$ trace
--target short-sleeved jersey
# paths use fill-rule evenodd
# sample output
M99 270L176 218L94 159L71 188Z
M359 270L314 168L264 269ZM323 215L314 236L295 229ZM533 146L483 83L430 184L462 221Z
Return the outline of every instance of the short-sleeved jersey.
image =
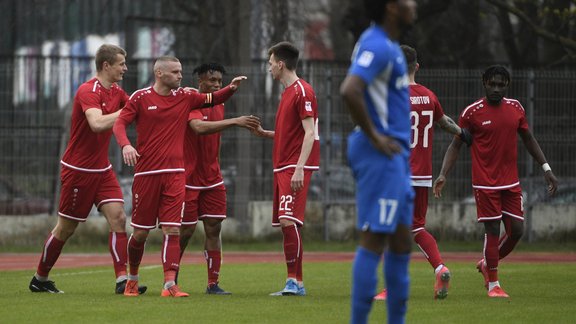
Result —
M67 167L77 170L87 172L104 172L112 167L109 161L108 154L109 145L112 134L112 129L97 133L92 131L85 115L85 111L91 108L101 109L103 115L113 113L124 107L128 99L128 97L124 90L114 83L109 90L103 87L97 78L93 78L80 86L75 95L73 102L71 121L70 139L65 152L61 160L61 164Z
M410 108L408 102L408 86L409 82L405 58L397 42L390 40L387 34L381 27L374 25L365 30L354 48L352 63L347 74L360 77L367 85L365 92L366 104L369 115L379 133L396 138L408 151L410 139Z
M187 126L188 115L190 111L213 103L218 104L226 100L232 93L228 86L215 93L199 93L179 88L171 91L169 95L163 96L154 91L153 86L138 90L131 95L125 109L123 109L114 127L114 133L118 142L121 147L130 144L126 134L126 126L136 120L137 144L136 149L140 156L135 168L135 176L171 172L184 172L184 138Z
M314 122L314 130L315 140L310 155L303 169L310 170L318 170L320 161L319 132L318 134L318 113L316 96L311 86L302 79L299 79L284 90L281 98L276 116L274 141L273 148L273 162L274 172L282 171L287 168L292 168L296 167L301 151L305 133L302 124L302 120L309 117L313 118Z
M423 85L417 84L411 84L409 88L410 102L411 111L410 115L412 127L410 165L412 174L411 179L412 186L432 187L432 150L434 127L434 123L445 115L439 101L434 93Z
M527 122L524 109L520 103L514 99L503 98L497 106L490 105L484 97L465 108L459 118L459 126L469 129L473 136L473 141L471 149L472 163L472 183L474 188L481 189L505 189L519 185L517 165L517 131L522 130L527 130L529 126Z
M198 135L188 126L186 129L184 152L186 175L186 188L191 189L200 190L213 188L223 184L219 160L219 154L221 139L221 133L217 132L212 134ZM199 119L205 121L220 121L224 119L224 105L222 104L213 107L195 110L191 111L188 117L188 121L195 119Z

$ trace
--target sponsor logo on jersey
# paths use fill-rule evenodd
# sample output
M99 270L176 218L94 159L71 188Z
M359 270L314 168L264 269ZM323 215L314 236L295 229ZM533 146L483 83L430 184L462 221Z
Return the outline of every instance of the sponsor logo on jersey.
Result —
M148 110L156 110L157 108L157 106L148 106Z
M483 121L482 123L483 127L484 125L488 125L491 124L491 120L486 120L488 121Z
M404 75L397 78L395 84L395 86L397 90L401 90L408 87L409 83L409 79L407 74L404 74Z
M305 110L311 112L312 110L311 102L309 101L305 101Z

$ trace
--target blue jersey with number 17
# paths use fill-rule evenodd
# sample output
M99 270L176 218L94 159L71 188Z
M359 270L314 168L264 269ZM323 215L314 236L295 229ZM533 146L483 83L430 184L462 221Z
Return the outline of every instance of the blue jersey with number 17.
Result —
M397 42L391 41L385 31L380 27L373 25L364 32L355 47L350 68L347 74L359 76L367 85L365 93L365 100L369 114L378 131L385 135L393 137L399 141L403 147L409 150L411 131L409 96L408 88L409 82L405 58Z

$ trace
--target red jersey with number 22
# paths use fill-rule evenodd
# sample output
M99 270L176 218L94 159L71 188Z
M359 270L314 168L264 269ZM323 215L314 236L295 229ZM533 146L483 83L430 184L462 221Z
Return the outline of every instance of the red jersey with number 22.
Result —
M459 118L459 125L470 130L473 136L473 143L471 148L472 162L472 184L475 189L507 189L519 185L517 165L517 131L529 129L524 109L520 103L514 99L503 98L497 106L490 105L484 97L465 108Z
M412 174L411 178L412 186L427 187L432 187L432 148L434 128L434 123L444 116L443 110L435 94L430 90L424 86L419 84L410 84L409 90L411 110L410 114L411 122L411 148L410 165Z
M320 155L318 125L318 113L316 96L311 86L302 79L299 79L284 90L276 116L274 141L273 150L273 164L274 172L296 167L301 151L305 132L301 121L308 117L312 117L314 121L314 130L315 140L309 157L304 167L307 170L319 170Z

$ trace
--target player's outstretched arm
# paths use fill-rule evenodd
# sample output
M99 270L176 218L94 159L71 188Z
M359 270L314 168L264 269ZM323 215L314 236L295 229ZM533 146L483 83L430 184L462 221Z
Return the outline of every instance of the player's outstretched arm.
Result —
M359 77L354 75L348 75L343 82L340 88L340 93L344 100L353 120L363 131L368 137L376 149L389 157L402 151L401 148L397 141L391 137L380 134L370 119L364 102L364 91L366 87L366 83Z
M261 125L258 126L258 127L253 130L251 130L254 135L260 137L273 139L275 135L275 131L267 130L263 129Z
M536 160L539 165L541 165L544 172L544 176L546 181L548 185L548 193L553 196L556 193L558 185L558 181L553 173L549 164L548 164L544 154L541 149L539 144L531 132L527 129L523 129L519 130L520 137L521 137L525 147L532 157Z
M112 128L116 120L120 114L122 110L119 110L113 113L109 114L103 114L101 108L90 108L85 111L85 115L90 128L93 132L98 133L106 131Z
M443 117L438 120L437 125L445 131L454 135L457 135L460 140L467 144L468 148L472 143L472 135L467 128L460 128L448 115L443 115Z
M235 126L245 128L251 131L256 130L260 125L260 119L255 116L252 115L248 116L241 116L234 118L226 119L218 121L204 121L200 119L193 119L189 121L189 125L197 134L204 135L216 133Z
M240 85L242 81L246 80L248 78L245 76L236 76L231 82L229 86L234 91L236 91L239 86Z
M441 198L441 193L443 188L446 183L446 177L453 167L455 163L459 153L462 143L458 138L454 138L448 148L445 154L443 161L441 170L439 175L433 184L433 191L435 198Z

